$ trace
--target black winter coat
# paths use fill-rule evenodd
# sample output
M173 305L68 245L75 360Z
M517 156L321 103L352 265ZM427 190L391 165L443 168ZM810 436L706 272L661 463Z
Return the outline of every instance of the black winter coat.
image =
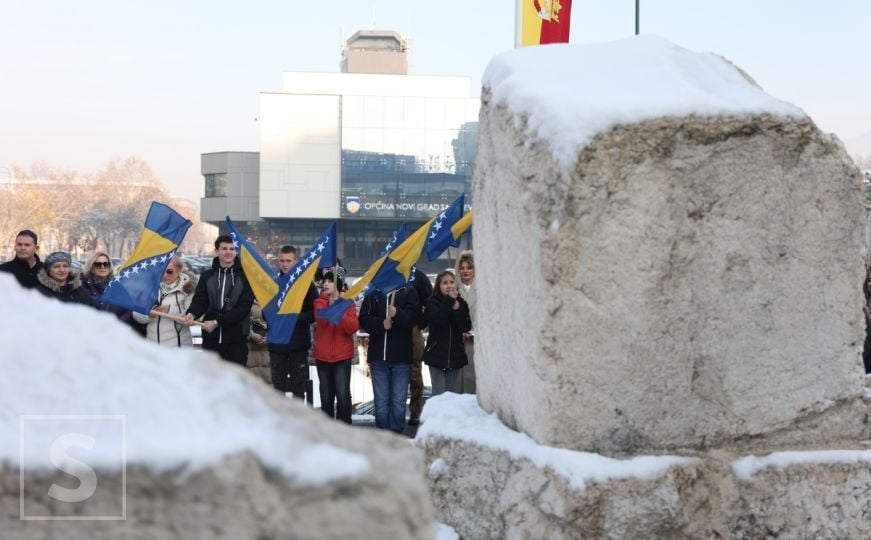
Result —
M245 342L250 332L250 313L254 300L253 292L244 274L238 256L231 268L221 268L217 257L213 260L212 269L201 273L190 307L186 310L196 318L204 316L203 321L213 320L217 321L217 328L208 334L204 332L203 339L204 348L213 347L219 344Z
M411 283L418 295L419 305L423 308L428 300L433 295L433 287L427 275L421 270L415 267L414 278ZM426 321L422 317L419 325L421 329L426 328Z
M429 366L443 370L460 368L468 364L463 339L463 333L471 330L471 322L468 303L458 296L459 307L456 311L452 307L454 301L448 296L434 295L427 302L424 313L424 317L429 327L429 333L423 357L423 361Z
M61 285L49 276L47 271L44 267L37 275L39 286L37 290L46 296L57 299L63 302L72 303L82 303L86 305L91 305L78 293L81 286L80 274L70 272L65 283Z
M390 332L384 329L383 322L387 317L388 300L386 296L379 291L372 292L364 299L359 315L360 327L369 334L368 361L386 361L390 363L412 363L412 328L420 322L420 307L416 291L411 287L406 286L394 292L393 304L397 311Z
M40 282L37 275L43 267L43 263L40 260L38 255L36 255L36 264L31 268L26 261L16 257L9 261L0 265L0 271L11 273L15 276L21 286L27 288L35 288L40 286Z

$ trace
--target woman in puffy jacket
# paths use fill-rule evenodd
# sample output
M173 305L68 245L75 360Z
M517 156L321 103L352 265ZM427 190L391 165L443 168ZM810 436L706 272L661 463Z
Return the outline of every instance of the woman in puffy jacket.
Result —
M158 303L153 307L151 311L184 317L191 303L196 281L183 272L183 263L179 258L173 257L165 270L159 289ZM146 338L157 343L162 346L173 347L192 347L192 339L190 328L182 323L158 315L133 313L133 318L141 324L146 324Z
M338 326L319 316L319 312L327 308L335 302L344 288L344 281L340 270L338 277L328 271L323 277L323 291L314 302L315 321L316 325L312 355L315 359L319 381L319 388L322 411L332 418L351 424L351 395L350 388L351 364L354 353L354 334L360 329L355 304L349 305Z
M424 313L424 318L429 327L429 333L422 361L429 367L432 384L432 396L448 391L458 393L462 368L468 364L463 341L463 334L471 330L471 322L468 304L458 293L453 272L445 271L437 275L433 294L427 302Z

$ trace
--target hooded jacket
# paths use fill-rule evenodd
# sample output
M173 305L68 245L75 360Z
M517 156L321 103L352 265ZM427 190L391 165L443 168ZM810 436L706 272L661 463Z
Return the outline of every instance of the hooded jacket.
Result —
M445 370L450 369L458 369L468 364L468 360L465 350L463 339L463 333L471 330L471 322L468 303L458 296L459 309L453 310L453 299L447 296L435 295L428 300L424 313L424 317L429 327L429 333L423 357L423 362L432 367Z
M246 342L250 329L250 311L255 297L242 269L239 258L235 259L232 267L222 269L219 259L215 256L211 269L202 273L187 311L197 319L202 316L204 321L216 320L218 327L210 333L204 333L203 344L205 348L213 348L219 344Z
M182 324L167 318L159 316L152 317L148 315L134 312L133 317L138 323L146 325L146 338L157 343L162 346L173 347L187 347L192 346L192 339L190 328ZM161 283L158 302L162 306L168 307L168 314L173 315L184 316L191 303L193 296L195 279L182 272L177 280L169 284Z
M388 299L382 292L376 291L370 294L364 299L360 312L360 327L370 335L367 359L370 363L377 361L385 361L389 363L412 363L412 328L420 322L420 307L416 291L411 287L406 286L393 292L393 304L397 311L393 319L392 329L388 331L384 329L383 322L387 317Z
M83 303L90 306L90 302L85 301L80 295L78 290L81 286L81 279L79 273L70 272L65 283L60 284L49 276L46 268L41 268L37 274L39 286L37 290L49 297L55 298L64 302L73 303Z
M312 355L316 360L333 363L354 358L354 335L360 327L355 304L349 305L338 325L334 325L329 321L318 316L318 312L329 307L329 295L321 294L314 302L314 308L316 324L315 335L315 341Z

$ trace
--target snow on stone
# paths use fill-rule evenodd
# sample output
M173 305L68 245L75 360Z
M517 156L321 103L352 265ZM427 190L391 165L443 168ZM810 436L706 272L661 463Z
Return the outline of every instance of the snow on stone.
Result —
M580 452L540 445L528 436L512 430L504 425L496 415L485 412L477 403L476 396L445 393L428 400L422 413L422 423L414 442L421 447L431 436L463 440L504 452L517 459L528 459L539 467L546 467L566 478L572 489L583 490L588 483L600 483L608 481L635 478L646 480L654 479L666 472L670 467L695 464L698 459L673 456L641 456L623 460L610 458L594 453Z
M822 450L818 451L791 451L775 452L763 457L749 456L734 461L731 466L736 477L741 480L749 481L753 475L769 467L781 469L796 465L811 464L846 464L871 463L871 450Z
M453 528L445 524L438 522L436 522L437 529L436 534L436 540L458 540L459 536Z
M735 66L716 54L689 51L657 36L647 35L608 43L583 45L565 44L518 48L498 55L491 60L482 79L483 86L490 89L494 103L505 105L519 118L526 116L528 130L549 142L556 160L565 168L572 168L580 152L594 136L618 125L632 124L659 117L694 115L705 116L769 114L796 117L807 116L799 108L770 96L743 76Z
M448 468L446 461L442 458L436 458L430 465L428 469L428 474L431 476L436 476L440 475L445 472Z
M212 354L162 348L144 340L108 315L84 306L63 304L19 287L9 274L0 273L0 290L4 299L0 306L2 355L0 385L0 461L19 466L19 433L26 436L27 448L49 448L57 433L29 420L30 415L122 415L126 420L126 455L128 465L143 465L157 472L177 469L190 474L216 464L226 456L245 451L254 452L265 466L277 470L299 485L319 485L336 479L357 477L370 469L367 457L310 438L302 420L274 411L253 386L260 383L242 373L227 369ZM87 462L96 468L117 466L120 439L106 422L95 420L91 431L99 443L87 454ZM25 455L27 467L52 468L48 452L43 455Z

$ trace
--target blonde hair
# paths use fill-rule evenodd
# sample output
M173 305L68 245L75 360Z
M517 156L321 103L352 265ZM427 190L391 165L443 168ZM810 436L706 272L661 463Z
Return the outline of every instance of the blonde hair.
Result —
M474 258L474 254L473 250L463 250L459 255L456 263L455 270L455 275L459 277L459 271L461 263L467 263L471 268L475 269Z
M89 257L86 263L83 268L83 274L86 275L90 274L93 264L97 258L101 257L105 257L109 263L110 272L114 273L111 257L107 253L100 251L96 251Z

